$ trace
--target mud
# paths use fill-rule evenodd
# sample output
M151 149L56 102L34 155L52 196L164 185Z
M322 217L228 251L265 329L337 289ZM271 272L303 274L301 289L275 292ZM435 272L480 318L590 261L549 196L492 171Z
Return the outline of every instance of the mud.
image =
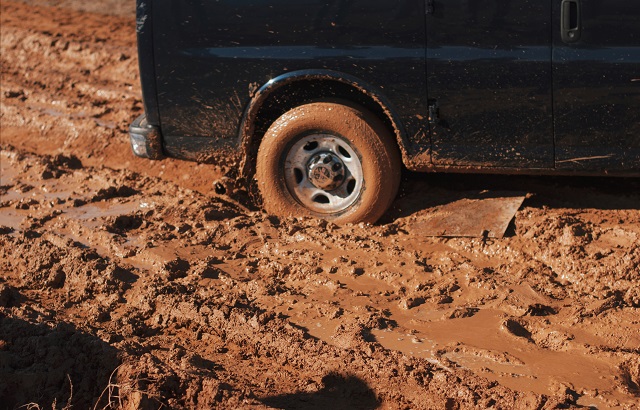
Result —
M135 158L128 147L127 125L142 111L135 50L135 21L128 1L86 5L77 1L1 2L2 63L0 189L0 408L38 405L43 408L192 408L509 408L532 409L577 408L637 408L640 398L640 184L637 180L463 176L407 176L392 210L376 225L338 225L306 218L275 218L258 211L240 197L215 195L215 183L228 169L169 160L152 162ZM439 205L490 191L528 193L503 239L436 238L423 235L420 227L436 213Z

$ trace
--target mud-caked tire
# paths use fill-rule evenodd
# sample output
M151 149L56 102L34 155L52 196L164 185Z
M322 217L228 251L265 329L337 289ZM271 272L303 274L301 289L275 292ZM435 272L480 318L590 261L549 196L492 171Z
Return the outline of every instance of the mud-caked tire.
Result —
M260 144L256 164L256 177L264 208L268 213L279 216L312 216L340 223L375 222L386 212L397 195L401 174L401 160L398 148L393 137L385 125L375 116L366 110L348 103L318 102L298 106L279 117L269 128Z

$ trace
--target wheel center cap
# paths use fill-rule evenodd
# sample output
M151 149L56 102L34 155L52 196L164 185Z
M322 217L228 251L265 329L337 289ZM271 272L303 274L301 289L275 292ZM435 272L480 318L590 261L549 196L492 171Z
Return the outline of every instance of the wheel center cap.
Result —
M307 165L307 174L310 181L315 187L328 191L334 190L341 185L345 178L345 167L341 160L335 155L329 152L322 152L313 156L309 161Z

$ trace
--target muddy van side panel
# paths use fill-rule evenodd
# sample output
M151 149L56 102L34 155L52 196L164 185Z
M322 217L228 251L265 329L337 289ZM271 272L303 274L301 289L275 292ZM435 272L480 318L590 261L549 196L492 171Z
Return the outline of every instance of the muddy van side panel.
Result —
M240 1L168 0L153 2L155 68L159 107L165 148L173 156L189 158L189 144L201 151L236 145L239 121L254 91L274 78L288 72L300 70L329 69L362 79L386 96L414 142L415 150L429 150L425 74L425 27L423 2L414 0L395 2L383 0L331 1L318 0Z
M603 173L621 171L639 173L640 169L640 2L620 0L571 2L574 8L567 11L576 17L575 40L565 39L560 29L562 12L559 1L554 7L554 46L553 51L554 99L554 111L557 167L560 171L569 170L594 171Z

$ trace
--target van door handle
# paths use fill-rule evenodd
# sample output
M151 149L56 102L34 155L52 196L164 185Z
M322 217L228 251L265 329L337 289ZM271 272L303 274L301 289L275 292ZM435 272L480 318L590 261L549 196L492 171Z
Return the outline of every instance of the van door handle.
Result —
M578 41L581 36L582 27L581 16L581 7L580 0L562 0L561 7L561 38L566 43L572 43Z

